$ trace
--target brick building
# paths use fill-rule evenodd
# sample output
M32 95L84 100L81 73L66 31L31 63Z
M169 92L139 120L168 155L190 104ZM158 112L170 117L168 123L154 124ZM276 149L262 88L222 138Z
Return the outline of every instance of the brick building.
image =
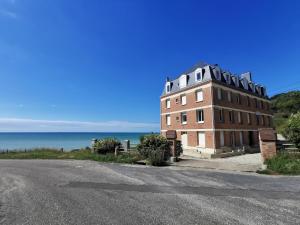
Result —
M177 138L181 140L185 152L189 151L198 152L204 155L216 155L237 150L253 150L258 149L259 145L258 134L258 129L272 127L272 113L270 107L270 103L264 86L254 83L249 72L237 76L223 70L217 65L212 65L200 63L181 75L176 79L172 80L167 79L161 99L161 132L164 136L168 130L175 130L177 133Z

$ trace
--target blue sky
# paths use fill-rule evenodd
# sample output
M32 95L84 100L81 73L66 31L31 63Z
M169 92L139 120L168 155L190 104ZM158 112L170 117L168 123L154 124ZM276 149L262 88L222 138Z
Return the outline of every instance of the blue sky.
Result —
M300 88L300 15L300 1L266 1L262 0L220 1L186 1L96 0L42 0L0 0L0 131L157 131L159 127L159 99L166 76L175 77L199 61L205 61L212 64L217 63L223 68L238 74L250 70L255 81L266 85L270 95L281 92Z

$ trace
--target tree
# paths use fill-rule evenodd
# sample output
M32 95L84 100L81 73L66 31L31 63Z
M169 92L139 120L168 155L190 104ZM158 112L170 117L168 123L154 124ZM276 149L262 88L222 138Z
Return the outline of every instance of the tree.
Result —
M295 144L297 148L300 148L300 112L291 115L288 121L287 126L285 129L285 133L284 131L286 137Z

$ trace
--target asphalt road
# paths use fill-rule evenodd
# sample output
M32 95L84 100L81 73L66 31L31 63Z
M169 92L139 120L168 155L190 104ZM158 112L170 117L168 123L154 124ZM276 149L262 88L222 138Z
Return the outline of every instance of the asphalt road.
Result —
M193 225L200 224L300 224L300 177L273 177L251 174L231 173L202 170L180 169L172 167L158 168L112 164L103 164L95 162L84 161L18 160L13 161L0 160L0 224L6 225L23 224L29 225L44 224L59 225L70 224L74 225L111 224L126 224L130 225L153 224L176 224L180 225L189 224Z

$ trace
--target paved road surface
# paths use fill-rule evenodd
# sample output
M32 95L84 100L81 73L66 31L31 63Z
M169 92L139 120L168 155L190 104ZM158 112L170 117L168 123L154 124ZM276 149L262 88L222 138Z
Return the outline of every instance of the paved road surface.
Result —
M172 167L156 168L110 164L100 164L95 162L83 161L20 160L16 161L0 160L0 224L6 225L23 224L29 225L44 224L59 225L70 224L74 225L113 224L139 225L144 224L176 224L180 225L189 224L281 224L300 224L300 177L272 177L247 174L185 169Z

